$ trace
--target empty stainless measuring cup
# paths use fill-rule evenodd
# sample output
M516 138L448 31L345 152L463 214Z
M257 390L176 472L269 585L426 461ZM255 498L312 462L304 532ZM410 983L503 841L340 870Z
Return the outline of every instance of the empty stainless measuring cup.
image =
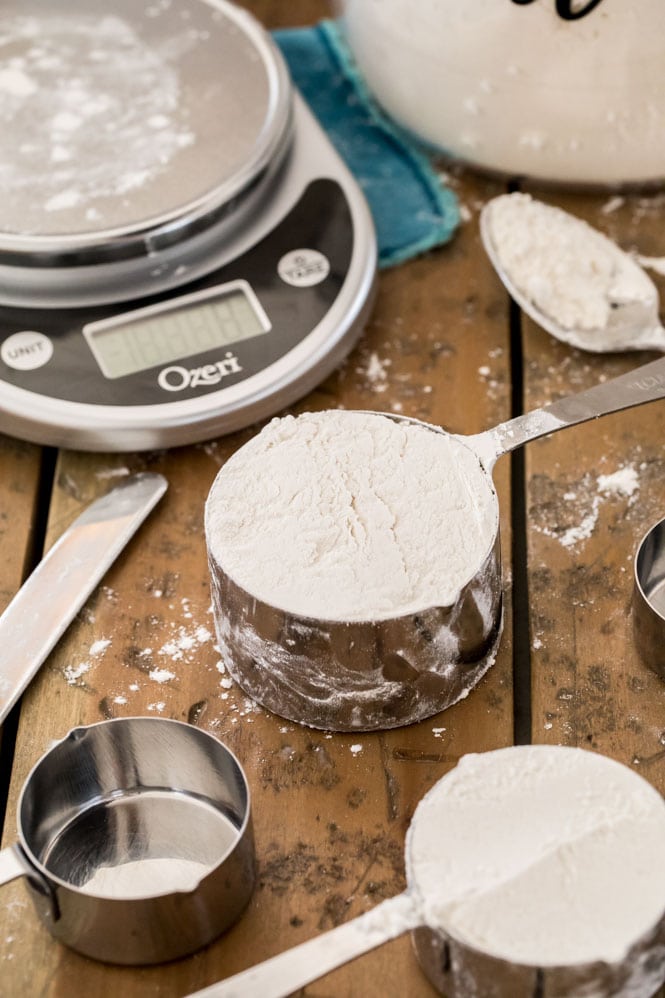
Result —
M115 719L72 730L37 762L23 786L18 808L18 842L0 852L0 884L24 876L41 920L56 939L89 957L113 963L132 964L156 963L183 956L210 942L238 918L250 898L255 880L254 853L248 784L236 757L212 735L181 722L158 718Z
M634 564L635 584L633 599L633 619L635 643L644 662L665 680L665 518L649 529L639 544Z

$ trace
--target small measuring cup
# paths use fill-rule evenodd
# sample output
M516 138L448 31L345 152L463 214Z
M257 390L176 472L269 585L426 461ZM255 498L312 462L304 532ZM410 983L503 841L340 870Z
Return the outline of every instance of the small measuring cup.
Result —
M642 539L637 550L634 566L635 585L633 596L633 624L635 641L638 651L645 663L657 673L661 678L665 680L665 518L651 527Z
M432 985L448 998L535 998L592 995L596 998L634 998L654 994L665 978L665 862L646 874L640 836L648 813L649 850L656 849L665 828L665 806L659 794L642 777L617 762L581 749L558 746L518 746L463 758L456 768L440 779L418 804L407 833L405 851L407 890L347 923L189 996L193 998L284 998L346 963L411 930L417 958ZM581 962L566 958L536 964L514 956L521 951L512 938L510 955L501 956L457 936L448 925L451 915L443 915L437 889L438 865L447 871L443 882L458 883L453 913L477 893L498 891L505 882L518 883L530 865L548 864L555 877L568 877L568 948L599 904L597 881L586 882L580 870L590 858L583 841L595 830L602 844L594 858L610 892L616 856L603 848L612 831L607 827L609 806L631 822L630 851L621 854L629 877L639 878L627 904L635 905L635 896L643 889L646 875L654 879L637 927L619 945L612 927L601 931L597 960ZM538 943L561 915L541 897L542 887L533 888L526 901ZM494 826L492 804L508 786L516 788L513 800L519 804L513 818L502 813ZM582 775L575 794L567 794L567 776L572 771ZM570 863L575 842L581 845L577 878ZM528 857L519 848L524 827ZM602 811L589 823L588 812L598 806ZM558 854L557 833L564 838ZM470 836L469 821L476 827ZM460 810L467 815L460 824Z
M665 357L611 380L510 420L484 432L468 436L452 435L459 445L470 449L480 464L495 507L494 534L483 560L449 606L425 606L416 613L379 620L328 620L291 613L257 598L238 584L208 550L212 596L218 641L229 674L252 698L280 716L324 730L351 731L386 729L413 723L440 712L467 694L479 681L495 659L502 628L502 595L498 501L492 482L492 470L497 458L536 438L597 417L665 397ZM423 425L433 432L445 434L443 429L407 417L376 413L389 419ZM215 488L213 483L207 506L206 529Z
M0 852L0 885L23 876L41 920L56 939L87 956L112 964L150 964L182 957L209 943L239 917L249 900L255 883L253 839L248 785L241 766L229 749L207 732L181 722L158 718L119 718L72 730L37 762L25 781L18 804L18 842Z

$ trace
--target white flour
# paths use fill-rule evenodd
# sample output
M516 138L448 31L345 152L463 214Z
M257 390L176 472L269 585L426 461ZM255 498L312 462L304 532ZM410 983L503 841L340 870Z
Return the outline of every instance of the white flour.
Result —
M631 497L635 491L639 489L639 480L637 472L633 465L628 465L612 473L598 476L597 483L599 492L607 494Z
M2 227L8 231L29 232L44 224L43 211L57 215L76 208L80 219L94 203L95 219L104 200L130 194L166 168L171 159L194 141L181 100L181 89L177 71L123 20L111 14L105 17L83 16L0 16L0 126L5 134L20 137L20 144L8 143L4 156L0 153L0 186L3 190Z
M494 250L514 290L529 301L543 315L545 328L559 337L586 350L615 350L637 345L637 340L648 340L657 324L657 293L654 285L633 259L608 238L581 220L559 209L533 199L528 194L515 193L494 198L486 207L487 227ZM558 333L546 324L549 319L562 330Z
M104 654L110 645L110 639L98 639L89 647L89 656L94 661L86 660L76 665L69 663L63 668L63 673L69 685L74 686L82 685L79 681L89 672L95 660Z
M581 477L575 490L565 492L562 497L566 506L560 506L556 524L531 520L534 529L559 541L562 546L572 549L590 537L594 532L598 523L601 509L605 502L612 499L619 500L626 499L628 507L636 501L640 483L638 473L634 465L628 464L611 473L598 475L595 480L595 492L591 494L594 483L593 475L587 473Z
M175 673L165 669L152 669L149 674L149 678L154 681L161 684L162 683L168 682L176 678Z
M376 352L372 352L367 360L366 367L357 368L357 372L363 375L367 382L375 392L382 392L387 390L388 386L388 378L387 369L391 364L390 359L381 359Z
M113 866L99 867L80 889L86 893L104 897L124 898L122 899L145 897L177 891L192 891L209 871L210 867L196 861L166 857L167 858L147 858Z
M329 411L274 420L227 462L215 480L206 505L206 535L210 555L235 582L257 598L292 613L331 620L378 620L454 603L462 586L479 571L494 542L497 528L497 504L492 485L473 452L452 437L415 424L396 422L380 414Z
M594 753L563 747L527 746L467 756L419 804L407 837L408 881L421 901L427 925L444 929L458 939L505 959L542 967L599 961L622 962L632 944L656 925L665 911L665 803L653 787L626 767Z

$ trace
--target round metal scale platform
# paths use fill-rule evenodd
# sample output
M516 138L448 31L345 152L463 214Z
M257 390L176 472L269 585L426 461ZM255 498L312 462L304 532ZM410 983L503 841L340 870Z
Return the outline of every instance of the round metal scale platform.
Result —
M360 189L292 84L283 58L267 32L243 10L223 0L156 0L145 5L119 0L111 6L98 0L32 0L4 4L0 16L0 128L10 137L0 154L0 430L41 443L85 449L127 450L169 446L210 438L278 411L311 389L332 370L356 341L370 306L376 266L376 243L370 214Z

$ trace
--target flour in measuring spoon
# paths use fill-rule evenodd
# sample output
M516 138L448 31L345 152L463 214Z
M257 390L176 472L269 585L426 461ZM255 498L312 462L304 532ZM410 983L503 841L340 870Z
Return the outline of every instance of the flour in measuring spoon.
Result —
M656 290L649 278L630 256L604 235L576 217L520 192L494 198L486 207L488 227L492 245L503 269L515 289L559 328L558 337L583 348L595 350L618 349L634 345L642 327L645 337L653 331Z
M206 506L206 534L210 555L220 568L251 595L294 614L334 620L376 620L454 603L461 588L479 571L494 542L497 529L497 504L494 490L476 455L459 440L421 425L395 421L381 414L328 411L275 419L226 463L214 482Z
M407 873L427 923L480 950L510 961L541 967L601 961L622 962L635 942L655 927L665 913L665 803L652 786L625 766L591 752L556 746L524 746L464 757L455 769L440 781L419 804L407 836ZM633 993L652 994L645 989Z

